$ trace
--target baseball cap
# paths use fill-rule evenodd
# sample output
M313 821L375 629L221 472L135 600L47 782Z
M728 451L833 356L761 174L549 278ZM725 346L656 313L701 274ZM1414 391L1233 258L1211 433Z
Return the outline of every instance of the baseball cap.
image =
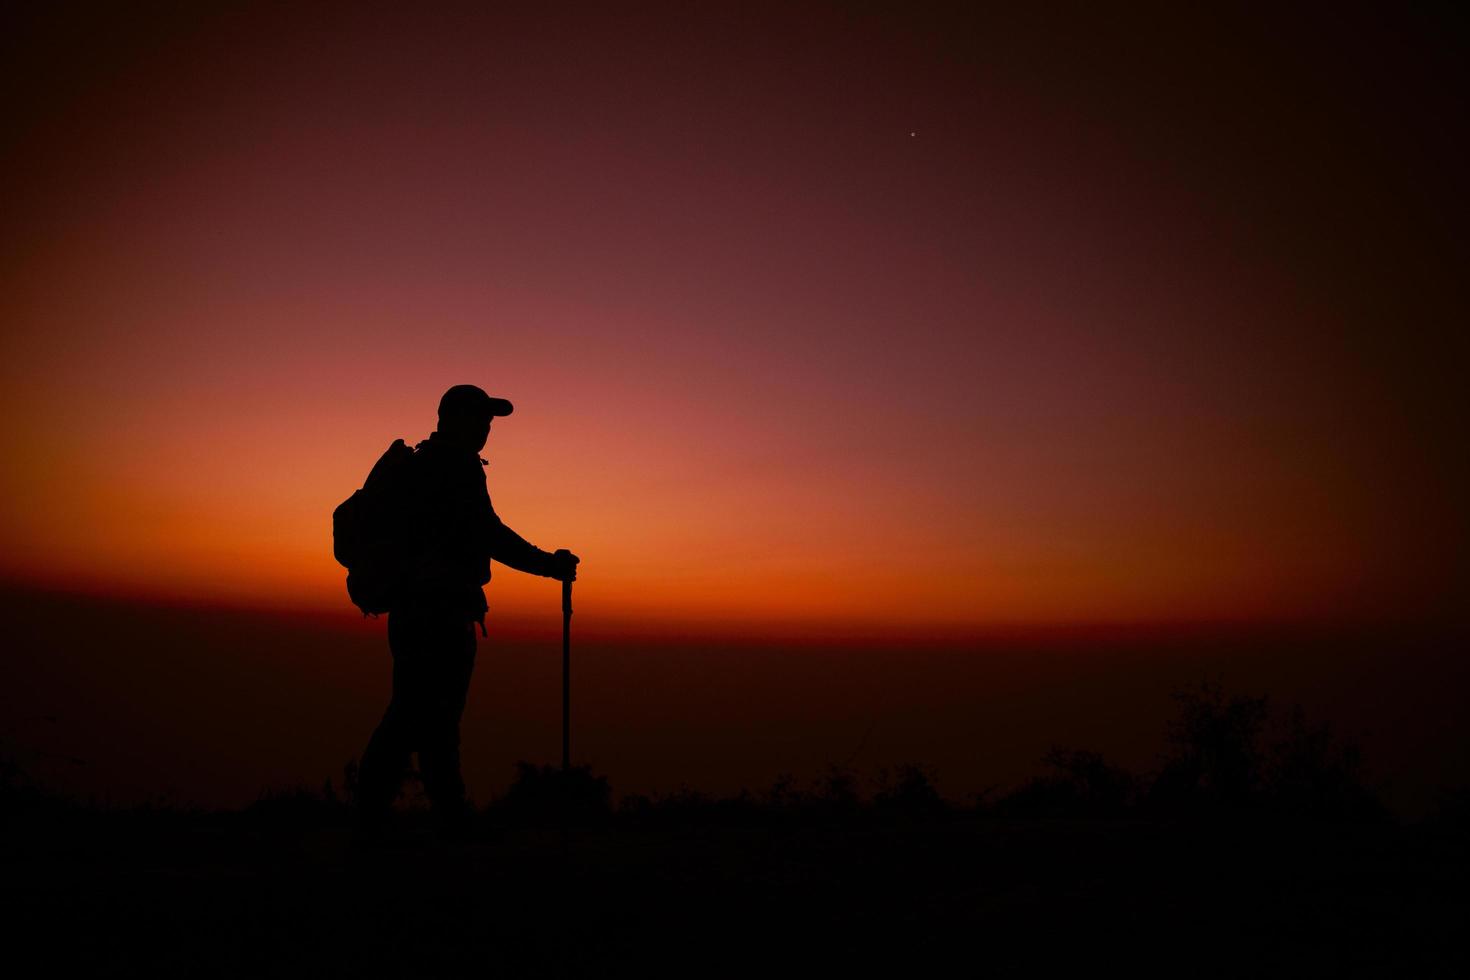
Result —
M442 397L438 409L440 419L448 417L483 419L499 416L509 416L514 411L511 401L490 396L482 389L474 385L462 384L449 388Z

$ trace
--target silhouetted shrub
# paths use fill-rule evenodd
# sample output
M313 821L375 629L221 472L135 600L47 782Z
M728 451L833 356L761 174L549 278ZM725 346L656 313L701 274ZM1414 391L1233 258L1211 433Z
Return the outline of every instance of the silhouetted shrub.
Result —
M1269 747L1264 789L1268 804L1277 812L1316 819L1362 821L1386 818L1386 811L1379 800L1361 781L1361 752L1355 744L1337 741L1328 725L1309 725L1300 706L1294 706L1287 718L1283 732Z
M798 787L793 776L786 772L778 776L764 796L765 806L774 810L790 812L806 808L811 805L811 794L803 791Z
M633 819L634 822L644 819L651 814L654 808L654 800L646 794L627 794L620 799L616 809L618 817Z
M300 786L279 790L265 790L240 813L247 823L270 829L318 828L342 823L347 817L347 805L338 798L329 779L319 793Z
M863 803L855 774L848 768L832 764L818 782L816 791L811 798L812 809L817 813L828 818L850 818L861 810Z
M761 821L773 815L773 811L764 807L747 791L742 789L736 796L716 798L687 788L682 788L673 793L654 798L639 794L624 797L618 808L618 817L631 825L659 827L685 827L715 825L748 824Z
M992 784L970 795L966 808L972 813L982 815L991 814L996 811L998 800L1002 798L999 794L1002 787L997 784Z
M998 800L994 806L997 812L1007 815L1066 817L1094 817L1117 815L1134 801L1136 780L1131 773L1108 764L1099 753L1054 747L1042 758L1050 771Z
M1260 739L1268 716L1267 699L1244 696L1226 697L1218 685L1203 683L1197 687L1174 694L1180 713L1167 726L1168 753L1148 795L1151 803L1167 809L1219 810L1246 807L1258 800L1264 783L1265 755Z
M550 765L536 765L522 761L516 763L517 776L506 795L491 806L494 811L513 823L555 825L564 822L580 824L605 822L611 815L611 790L606 777L592 775L590 766L573 767L566 771Z
M1090 815L1100 815L1118 813L1133 801L1136 789L1136 778L1124 769L1108 764L1100 754L1083 750L1065 750L1054 746L1044 760L1074 788L1079 808Z
M885 769L880 773L879 788L874 797L873 805L880 814L908 818L930 817L943 813L948 807L934 785L935 779L932 772L917 764L899 765L892 773Z
M1309 725L1300 706L1295 706L1283 717L1271 714L1266 697L1225 696L1218 686L1206 683L1174 695L1181 712L1168 726L1169 752L1148 793L1149 804L1169 812L1203 815L1251 810L1264 814L1326 820L1385 820L1387 810L1362 780L1361 754L1356 745L1336 739L1328 725Z
M48 756L76 766L86 765L85 761L74 757L41 752L36 750L24 751L0 738L0 817L18 815L24 812L43 819L48 815L75 808L79 802L60 795L37 780L30 767Z

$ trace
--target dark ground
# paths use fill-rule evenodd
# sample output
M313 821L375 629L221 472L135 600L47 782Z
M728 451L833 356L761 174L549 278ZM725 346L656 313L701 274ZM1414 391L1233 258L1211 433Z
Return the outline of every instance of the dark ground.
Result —
M0 673L0 866L4 866L4 941L12 960L66 975L582 976L631 974L786 975L849 970L1010 975L1113 971L1180 974L1462 976L1470 965L1470 807L1461 709L1464 634L1305 640L1293 633L1255 646L1235 634L1132 652L1137 636L1062 648L906 653L861 677L848 651L765 652L769 669L753 670L748 655L640 659L613 644L589 652L582 744L598 747L624 794L614 811L608 782L578 769L578 821L564 832L556 771L525 765L458 843L441 841L411 795L387 839L365 847L351 829L352 767L337 792L274 791L244 809L219 801L198 809L150 786L239 787L290 762L303 772L327 772L372 728L386 692L353 687L382 638L366 630L350 645L336 627L201 610L102 605L107 630L54 629L78 620L79 600L35 596L7 605L16 642ZM555 710L559 691L555 660L487 644L480 715L466 718L466 739L487 771L486 746L556 757ZM840 765L812 784L782 778L761 796L637 795L658 774L698 773L704 789L800 756L788 748L809 743L811 759L843 758L880 773L876 791ZM982 771L968 760L1009 752L981 790L941 799L931 769L894 763L939 746L938 771ZM884 709L871 747L872 717L821 714L870 703ZM1425 805L1405 809L1380 790L1418 786ZM1216 674L1239 690L1277 691L1271 700L1188 679ZM1364 726L1343 704L1383 709ZM824 744L810 733L841 730L852 736ZM726 671L696 685L688 672Z
M407 813L387 840L368 848L356 843L344 810L303 800L231 813L12 807L3 839L11 955L90 975L533 975L794 973L859 968L1013 975L1101 969L1179 973L1464 975L1470 857L1463 823L1339 825L1298 821L1014 818L966 810L916 820L861 814L775 816L650 818L627 813L567 832L484 816L471 843L441 843L422 814Z

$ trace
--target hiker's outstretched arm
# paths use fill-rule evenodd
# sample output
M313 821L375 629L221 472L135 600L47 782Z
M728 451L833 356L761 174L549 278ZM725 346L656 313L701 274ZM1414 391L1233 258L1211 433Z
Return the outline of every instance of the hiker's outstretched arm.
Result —
M490 557L518 571L550 577L556 577L556 564L552 554L533 545L507 526L493 512L490 533Z

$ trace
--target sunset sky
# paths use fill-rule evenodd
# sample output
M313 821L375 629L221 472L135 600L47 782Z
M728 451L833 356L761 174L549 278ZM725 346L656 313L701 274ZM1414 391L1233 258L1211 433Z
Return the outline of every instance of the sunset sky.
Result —
M622 12L424 13L418 6L235 14L13 13L2 44L7 79L0 304L4 466L0 574L14 583L119 596L352 612L331 550L330 516L392 439L427 437L443 389L472 382L517 405L490 435L488 485L501 517L537 545L580 553L579 623L606 630L849 630L925 634L1025 622L1433 618L1460 615L1457 570L1466 540L1465 353L1462 65L1451 37L1405 16L1179 14L1173 4L1131 14L949 15L831 6L693 5ZM555 585L500 569L489 593L493 616L555 615Z

